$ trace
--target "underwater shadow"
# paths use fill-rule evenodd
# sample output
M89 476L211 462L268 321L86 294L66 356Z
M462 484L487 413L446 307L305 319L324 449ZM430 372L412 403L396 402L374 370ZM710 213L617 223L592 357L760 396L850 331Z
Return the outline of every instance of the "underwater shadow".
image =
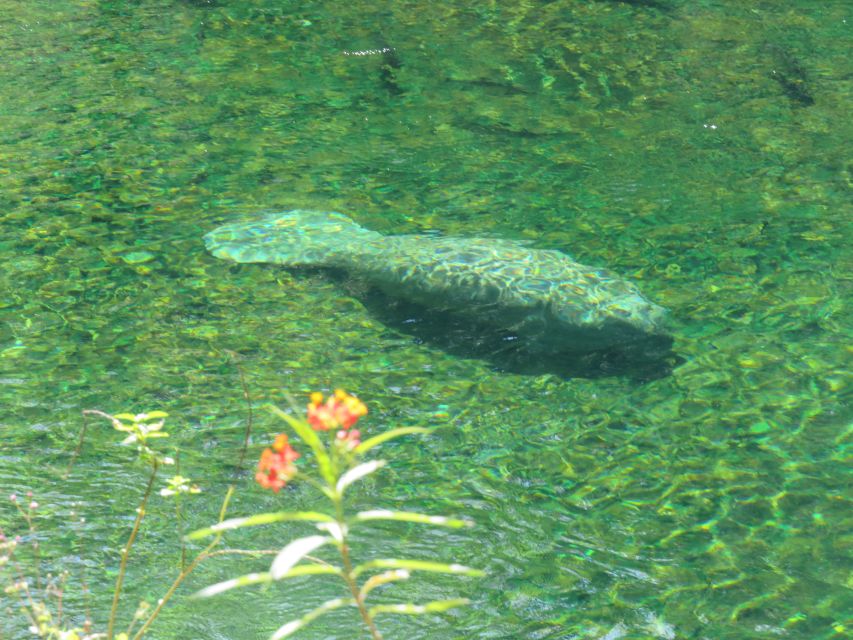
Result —
M645 336L632 342L601 350L589 351L580 350L542 353L528 349L523 338L487 325L474 323L469 319L454 315L451 310L428 308L412 302L389 297L380 290L372 288L366 290L351 281L345 286L365 307L372 316L386 326L412 337L415 342L439 349L461 358L484 360L498 371L527 375L553 374L562 378L598 378L616 376L643 382L667 377L682 360L672 349L673 339L669 336Z

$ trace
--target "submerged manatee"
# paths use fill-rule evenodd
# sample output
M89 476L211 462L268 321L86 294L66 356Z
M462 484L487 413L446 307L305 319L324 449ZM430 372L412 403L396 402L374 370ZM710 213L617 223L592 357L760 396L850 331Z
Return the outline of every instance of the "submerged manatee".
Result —
M636 286L605 269L581 265L559 251L533 249L516 242L496 239L410 235L385 236L361 227L343 214L297 210L267 216L257 221L224 225L205 235L205 246L214 256L240 263L274 263L289 266L309 266L342 269L388 294L500 329L524 339L524 348L539 353L598 350L652 336L665 335L665 310L643 297Z

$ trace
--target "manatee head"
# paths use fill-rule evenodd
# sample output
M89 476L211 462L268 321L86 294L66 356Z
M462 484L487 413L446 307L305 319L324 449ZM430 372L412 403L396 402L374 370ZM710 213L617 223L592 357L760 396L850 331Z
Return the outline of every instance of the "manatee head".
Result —
M604 322L623 322L644 333L653 334L665 333L666 309L647 300L638 291L634 291L602 301L599 305L598 312Z
M582 273L557 285L550 295L550 310L559 326L580 331L578 341L587 344L590 348L614 345L632 341L643 335L666 335L667 331L665 326L666 310L646 299L634 284L605 269L585 268Z

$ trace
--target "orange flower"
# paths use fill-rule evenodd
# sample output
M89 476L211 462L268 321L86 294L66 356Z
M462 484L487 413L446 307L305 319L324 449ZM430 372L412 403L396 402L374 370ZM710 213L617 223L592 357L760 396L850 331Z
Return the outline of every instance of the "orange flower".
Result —
M345 391L339 389L324 402L323 395L318 392L310 394L311 401L307 407L308 422L315 430L326 431L333 429L342 429L347 430L357 422L359 418L367 413L367 408L359 399L346 393Z
M289 445L287 435L279 434L275 439L271 448L267 448L262 452L256 475L256 481L264 488L270 488L276 493L296 474L297 470L293 462L301 456Z

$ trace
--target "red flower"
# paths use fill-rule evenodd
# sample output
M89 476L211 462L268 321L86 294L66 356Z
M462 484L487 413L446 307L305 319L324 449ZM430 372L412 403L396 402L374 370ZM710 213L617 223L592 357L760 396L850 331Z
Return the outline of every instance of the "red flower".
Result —
M276 493L296 474L297 470L293 462L301 456L289 445L287 435L279 434L276 438L271 448L267 448L262 452L256 475L256 481L264 488L270 488Z
M334 429L342 429L347 430L357 422L359 418L367 413L367 407L357 398L348 394L344 391L339 389L324 402L322 393L316 392L311 395L311 401L307 407L307 416L309 424L316 430L323 431Z

